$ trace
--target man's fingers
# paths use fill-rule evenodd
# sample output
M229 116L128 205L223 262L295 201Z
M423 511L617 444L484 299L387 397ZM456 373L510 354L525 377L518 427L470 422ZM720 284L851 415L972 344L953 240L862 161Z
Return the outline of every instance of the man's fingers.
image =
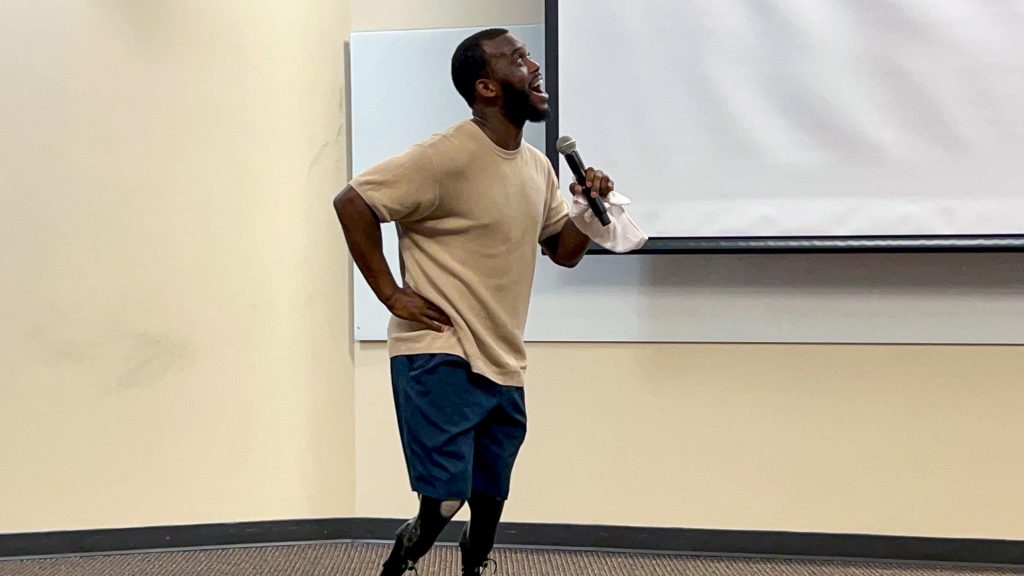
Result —
M602 171L594 171L593 178L593 184L591 188L593 197L599 197L603 194L605 177Z
M451 326L453 325L449 317L439 308L431 302L413 290L407 288L405 291L409 299L404 307L407 312L408 316L402 316L409 320L423 324L433 331L441 333L445 332L445 326Z
M448 315L441 309L438 306L421 296L422 301L425 309L424 315L437 322L443 325L449 326L453 326L452 322Z
M594 177L595 171L593 167L587 168L586 173L586 187L591 189L594 185Z
M425 314L428 318L441 324L447 326L453 326L452 322L448 316L442 311L436 308L429 308Z
M425 312L418 315L417 320L433 331L443 333L445 329L441 322L434 318L432 318L429 312Z

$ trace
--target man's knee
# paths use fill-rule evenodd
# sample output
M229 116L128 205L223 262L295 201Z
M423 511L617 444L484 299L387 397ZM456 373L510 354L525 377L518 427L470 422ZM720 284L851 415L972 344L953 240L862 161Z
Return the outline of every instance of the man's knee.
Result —
M448 522L457 514L466 503L466 501L461 499L450 499L444 500L419 494L420 505L418 517L424 520L434 518L443 522Z
M449 520L455 516L465 503L465 500L446 500L441 502L440 509L441 516L447 520Z

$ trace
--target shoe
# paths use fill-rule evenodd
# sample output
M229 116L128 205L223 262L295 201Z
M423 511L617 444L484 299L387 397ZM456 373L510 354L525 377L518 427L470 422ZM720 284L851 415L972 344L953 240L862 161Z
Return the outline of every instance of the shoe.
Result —
M412 572L418 574L415 563L408 561L393 563L386 561L382 566L382 570L379 576L402 576L408 572Z
M410 520L397 531L395 543L389 556L382 565L382 570L379 576L401 576L409 572L416 572L416 562L406 558L406 552L410 542L415 540L416 534L412 533L416 528L414 520Z
M493 559L488 557L481 560L472 557L469 547L469 525L467 524L460 537L459 544L461 553L462 567L462 576L482 576L489 567L493 573L496 572L496 564Z
M463 566L462 571L462 576L483 576L489 568L491 574L496 573L497 569L496 562L492 559L488 558L479 567L469 567Z
M390 558L384 562L380 576L402 576L408 572L413 572L418 574L415 563L411 561L398 560L393 562Z

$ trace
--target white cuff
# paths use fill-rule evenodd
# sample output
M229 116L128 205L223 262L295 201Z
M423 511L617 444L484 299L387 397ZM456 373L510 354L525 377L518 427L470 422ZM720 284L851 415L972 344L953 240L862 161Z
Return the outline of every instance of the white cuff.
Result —
M632 202L629 199L614 191L607 195L604 200L608 215L611 221L608 226L603 226L591 210L585 197L581 194L576 195L570 208L569 217L581 231L602 247L616 253L625 253L642 247L648 239L647 235L636 225L626 212L624 207Z

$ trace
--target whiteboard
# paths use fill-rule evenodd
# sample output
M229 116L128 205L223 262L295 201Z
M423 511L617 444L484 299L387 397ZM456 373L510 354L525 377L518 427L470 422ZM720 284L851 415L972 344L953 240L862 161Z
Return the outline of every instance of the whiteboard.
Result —
M459 43L478 29L441 29L433 30L366 32L352 33L350 43L350 70L353 174L357 174L382 160L400 153L413 144L470 117L470 110L452 84L450 70L451 57ZM353 267L354 278L355 337L361 340L385 340L389 312L377 299L357 269ZM502 26L526 43L536 61L544 66L544 26ZM397 234L392 223L383 224L384 251L395 277L399 279ZM544 124L527 124L524 138L542 152L546 150Z
M1024 118L1020 105L1024 93L1024 4L1021 0L775 0L558 0L560 130L577 138L589 158L599 158L619 182L631 181L636 203L633 217L654 237L915 236L1024 234ZM602 79L602 90L594 90L595 79Z
M1024 254L797 254L793 255L591 255L574 270L561 269L540 258L525 338L529 341L656 342L1024 343ZM352 33L350 54L353 172L357 172L468 116L468 109L450 84L449 61L455 46L475 29ZM356 270L354 274L354 332L357 340L384 341L389 315ZM543 26L511 27L543 64ZM385 252L397 278L397 241L392 228L385 229ZM543 126L531 125L526 139L544 151ZM617 187L630 195L630 182L616 177ZM587 153L586 160L599 165L599 159Z

